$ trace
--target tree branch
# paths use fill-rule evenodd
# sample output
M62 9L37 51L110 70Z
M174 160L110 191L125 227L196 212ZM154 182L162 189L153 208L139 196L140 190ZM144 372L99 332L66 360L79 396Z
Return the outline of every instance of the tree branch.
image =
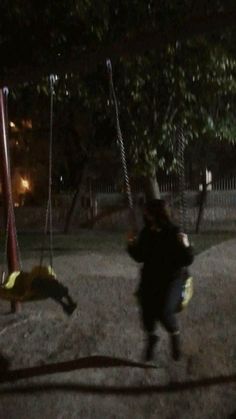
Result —
M188 19L179 24L172 25L172 27L165 28L165 30L157 29L149 31L136 32L132 37L122 39L117 42L106 45L98 45L96 49L92 51L80 54L77 59L72 60L65 57L55 60L49 60L43 65L38 65L38 63L34 63L30 66L21 65L13 67L7 69L6 74L0 73L0 87L6 86L11 87L26 82L39 82L42 78L52 74L62 75L66 73L77 73L82 77L88 74L96 71L99 65L105 65L105 62L108 57L115 63L120 57L127 58L131 58L138 55L141 55L151 50L160 50L168 44L174 42L189 39L199 35L207 34L218 35L225 33L227 28L235 26L236 18L236 10L232 10L231 12L214 14L210 16L195 16ZM13 44L8 46L9 49L14 48ZM0 56L2 56L2 50L0 47ZM5 44L4 49L7 49Z

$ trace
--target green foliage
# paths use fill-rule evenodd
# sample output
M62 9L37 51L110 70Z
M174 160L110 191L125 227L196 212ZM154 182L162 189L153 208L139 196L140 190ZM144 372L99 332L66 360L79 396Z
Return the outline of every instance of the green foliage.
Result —
M140 57L134 62L122 61L125 85L119 92L123 106L122 113L128 116L125 122L130 142L132 159L139 173L147 174L152 171L153 166L170 171L176 170L176 131L178 124L182 124L187 142L213 139L223 141L234 142L236 125L234 109L236 90L235 86L236 60L219 47L214 45L201 38L169 46L158 55L150 53L148 57Z

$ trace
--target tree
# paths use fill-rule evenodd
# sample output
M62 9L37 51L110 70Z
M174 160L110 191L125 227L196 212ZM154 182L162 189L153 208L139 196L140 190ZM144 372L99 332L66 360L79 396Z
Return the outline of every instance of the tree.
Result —
M72 72L83 74L96 71L97 63L102 64L109 55L114 60L121 56L126 57L141 55L150 49L159 50L163 47L176 41L181 41L204 33L208 35L215 34L223 34L223 41L235 54L235 44L230 43L232 30L228 33L224 28L228 27L233 28L235 21L235 4L234 0L202 1L197 3L193 1L186 1L180 2L173 0L155 2L151 0L147 2L136 0L130 2L105 0L98 7L94 7L94 3L90 0L63 0L47 2L43 1L36 5L22 0L1 1L0 11L2 19L2 30L0 34L0 52L5 64L1 69L2 84L7 84L32 80L36 81L52 72L63 74Z
M178 163L175 157L175 133L180 123L184 127L187 140L197 140L203 133L207 137L210 129L212 134L217 131L217 136L232 136L234 121L234 117L225 119L223 94L231 106L234 92L229 85L230 78L234 79L235 65L234 61L235 29L231 27L235 9L233 1L199 2L197 8L194 2L185 1L180 4L173 0L157 2L133 1L132 6L124 1L115 2L105 1L101 7L95 9L91 1L66 2L62 1L38 5L38 15L42 19L35 19L32 6L22 9L20 0L1 5L7 18L4 23L7 31L9 26L16 28L3 37L2 47L12 51L11 45L17 46L18 56L9 56L2 74L11 74L11 69L22 68L22 61L30 68L33 62L38 68L64 69L64 75L60 77L60 87L61 97L67 105L72 104L76 97L98 126L105 121L107 89L105 76L105 60L104 51L118 58L116 62L115 82L119 95L122 123L135 170L150 179L149 185L156 180L156 168L162 167L169 171L176 169ZM226 31L221 31L216 26L220 19L225 19L230 26ZM85 57L85 66L77 66L81 71L79 75L75 74L74 61L80 62L81 57ZM39 91L48 90L43 78L38 84ZM215 87L222 102L220 108L215 98ZM217 126L213 122L215 109L217 109ZM224 78L228 79L225 93L223 93ZM93 58L99 63L104 61L104 66L94 65ZM106 44L110 45L109 49L103 48ZM122 48L121 38L125 42ZM32 31L34 36L28 37ZM71 63L65 67L65 62ZM17 36L21 32L21 39Z
M125 74L125 80L123 84L123 89L119 91L123 108L121 112L125 117L123 122L126 126L128 136L131 140L131 155L134 156L136 166L141 173L150 176L158 167L170 171L177 170L178 164L175 151L176 147L175 135L179 125L184 128L186 141L199 141L199 138L205 138L205 142L212 139L222 141L235 141L235 117L233 113L233 105L235 98L235 60L223 53L221 49L214 47L203 39L199 39L174 46L170 46L157 57L151 55L139 58L134 62L123 62L122 74Z

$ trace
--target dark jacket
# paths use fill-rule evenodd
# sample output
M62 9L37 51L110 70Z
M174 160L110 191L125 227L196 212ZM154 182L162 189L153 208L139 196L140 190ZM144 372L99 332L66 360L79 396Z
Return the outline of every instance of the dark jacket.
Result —
M128 251L130 255L134 260L143 264L141 275L140 291L147 291L150 293L163 290L174 280L184 278L185 271L184 268L193 262L193 249L191 246L187 247L182 244L178 237L179 228L171 223L161 230L152 230L148 227L144 227L137 240L128 245Z

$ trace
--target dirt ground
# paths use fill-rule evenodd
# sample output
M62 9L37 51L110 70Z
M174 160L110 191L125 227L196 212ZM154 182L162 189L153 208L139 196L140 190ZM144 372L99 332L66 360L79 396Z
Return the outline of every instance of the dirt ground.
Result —
M123 252L114 249L109 252L79 251L74 255L56 257L54 263L57 275L67 285L78 303L78 309L69 317L51 300L24 304L22 313L17 315L5 315L10 304L0 301L0 330L1 354L11 360L10 371L0 375L0 419L52 419L114 419L138 418L143 419L217 419L236 418L236 348L235 344L236 328L236 284L235 280L236 264L236 240L230 240L212 248L197 256L192 267L195 289L194 296L188 308L179 315L184 345L184 358L178 362L171 361L168 338L164 330L160 328L161 341L157 350L155 363L151 365L142 363L142 355L145 339L139 321L139 314L134 294L137 284L139 267ZM29 268L35 262L28 260L24 269Z

